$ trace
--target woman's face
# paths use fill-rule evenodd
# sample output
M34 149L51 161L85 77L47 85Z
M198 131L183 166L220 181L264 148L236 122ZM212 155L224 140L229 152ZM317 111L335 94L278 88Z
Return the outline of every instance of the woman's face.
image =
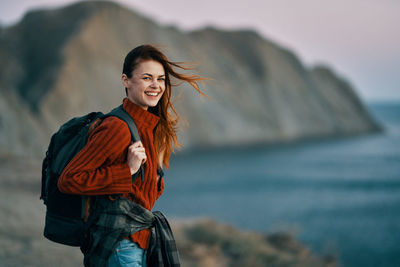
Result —
M122 76L122 80L123 84L127 89L127 96L130 100L144 109L147 110L149 106L152 107L156 106L158 102L161 98L165 90L165 72L162 64L157 61L151 60L147 60L139 63L132 73L132 77L128 78L124 73Z

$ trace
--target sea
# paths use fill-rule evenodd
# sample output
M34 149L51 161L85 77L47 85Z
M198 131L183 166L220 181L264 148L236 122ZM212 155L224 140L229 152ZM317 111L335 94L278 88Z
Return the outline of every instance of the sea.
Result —
M217 149L204 149L178 153L171 158L170 167L164 176L165 190L153 209L162 211L168 217L185 218L208 217L225 224L230 224L244 230L256 231L264 233L289 232L298 240L310 248L312 252L320 256L329 255L336 257L340 266L358 267L381 266L400 266L400 102L374 102L366 104L369 112L384 128L383 132L372 134L341 138L319 140L280 145L264 145L248 147Z

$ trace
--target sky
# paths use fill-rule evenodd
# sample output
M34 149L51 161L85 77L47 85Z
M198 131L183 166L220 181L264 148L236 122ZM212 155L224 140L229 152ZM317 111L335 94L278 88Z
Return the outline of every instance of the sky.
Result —
M210 25L223 29L235 29L252 28L265 38L269 39L293 51L307 67L311 67L316 64L325 64L332 68L336 74L350 82L360 97L365 101L400 101L400 36L398 28L400 24L400 0L337 0L333 1L313 0L248 0L244 1L208 0L195 1L185 0L114 0L163 25L172 24L185 31L196 29ZM10 25L18 22L26 11L33 8L48 7L56 7L77 1L69 0L7 0L0 3L0 24L5 25Z

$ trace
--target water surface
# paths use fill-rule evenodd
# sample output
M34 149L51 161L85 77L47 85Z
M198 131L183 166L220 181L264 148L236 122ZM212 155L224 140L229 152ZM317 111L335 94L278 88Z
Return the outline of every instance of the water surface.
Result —
M343 266L400 266L400 103L392 104L372 104L368 106L373 114L386 128L385 133L336 140L301 143L295 145L278 147L259 147L203 151L181 154L171 159L171 167L165 176L165 191L154 208L162 210L167 216L188 217L205 216L246 229L265 232L290 231L317 253L336 255Z

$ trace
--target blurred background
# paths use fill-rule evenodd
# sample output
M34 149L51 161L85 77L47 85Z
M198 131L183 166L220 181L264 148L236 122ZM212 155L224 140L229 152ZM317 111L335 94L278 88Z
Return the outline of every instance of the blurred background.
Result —
M173 156L165 177L165 191L153 210L162 210L173 222L184 266L399 266L400 240L400 107L400 38L398 34L400 4L395 1L337 1L329 3L314 0L296 1L251 1L236 3L221 1L188 2L184 1L16 1L0 3L0 188L3 199L0 203L0 261L5 266L77 266L82 260L79 249L56 245L42 237L45 207L39 199L41 164L52 134L68 119L94 111L107 112L121 103L125 93L120 80L123 58L132 48L145 43L155 44L173 61L184 61L197 68L193 72L212 79L199 85L214 101L199 96L190 86L183 84L174 89L175 105L183 120L179 137L184 148Z

